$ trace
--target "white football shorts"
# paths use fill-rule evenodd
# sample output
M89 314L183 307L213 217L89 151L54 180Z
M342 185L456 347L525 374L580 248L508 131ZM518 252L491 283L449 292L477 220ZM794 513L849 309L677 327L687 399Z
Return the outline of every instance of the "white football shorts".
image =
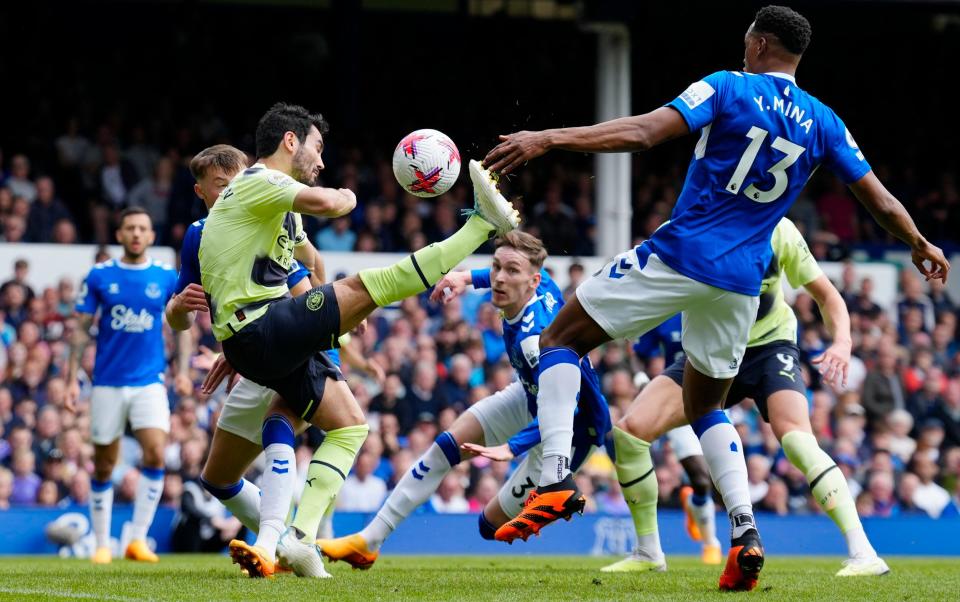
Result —
M91 397L91 439L95 445L109 445L122 436L128 420L133 431L149 428L155 428L169 433L170 421L170 410L166 389L163 384L156 383L151 385L130 387L93 386Z
M696 435L691 426L685 425L670 430L665 435L668 440L677 460L680 461L693 456L704 455L699 440Z
M662 262L655 253L646 254L641 246L618 255L598 273L585 281L576 290L577 298L590 317L613 339L634 339L651 330L678 312L682 312L682 344L687 357L698 371L713 378L724 379L736 376L757 313L759 298L723 290L694 280L677 272Z
M276 394L273 390L258 384L245 378L240 378L225 400L217 424L217 428L231 433L259 445L262 444L262 428L265 414Z

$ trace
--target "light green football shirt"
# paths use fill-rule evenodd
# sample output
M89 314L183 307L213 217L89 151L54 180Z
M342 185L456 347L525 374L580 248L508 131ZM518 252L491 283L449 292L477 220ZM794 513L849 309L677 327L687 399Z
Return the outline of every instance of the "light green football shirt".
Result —
M783 295L782 278L784 274L792 288L799 288L815 280L823 273L795 225L788 218L782 218L773 232L771 242L773 257L762 282L759 303L758 316L750 332L748 347L754 347L780 340L796 341L797 333L797 319L792 309L786 302Z
M207 217L201 237L199 256L202 285L210 300L213 333L218 341L224 340L267 312L267 301L285 296L288 292L286 280L293 258L294 248L307 242L300 215L291 211L296 194L308 187L283 173L258 163L237 175L223 191Z

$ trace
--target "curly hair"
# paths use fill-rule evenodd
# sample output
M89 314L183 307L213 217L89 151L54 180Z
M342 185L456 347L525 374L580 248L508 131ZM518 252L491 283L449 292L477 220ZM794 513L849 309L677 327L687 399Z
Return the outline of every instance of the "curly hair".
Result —
M276 103L265 113L259 122L256 131L256 151L257 157L266 157L274 153L287 131L293 131L301 143L305 141L311 126L315 126L321 134L326 134L329 129L328 124L321 114L311 114L302 106L283 103Z
M788 7L772 5L760 9L755 15L754 28L756 32L772 34L778 38L785 49L794 54L801 55L806 49L809 44L812 34L812 29L810 23L805 17Z

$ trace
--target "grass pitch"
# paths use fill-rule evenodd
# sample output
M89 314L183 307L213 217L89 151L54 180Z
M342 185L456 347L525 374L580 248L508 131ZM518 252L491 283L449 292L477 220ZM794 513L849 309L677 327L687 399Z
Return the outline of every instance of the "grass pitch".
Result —
M121 601L140 600L241 601L266 600L276 602L324 599L341 601L404 600L690 600L746 598L753 600L871 600L957 600L960 589L960 560L945 558L886 558L893 574L878 578L840 579L832 575L841 567L839 558L770 557L757 590L748 594L721 594L716 589L720 568L703 566L695 557L668 557L669 572L658 574L604 574L597 570L614 559L589 557L405 556L383 557L371 571L354 571L342 563L328 564L334 579L313 582L285 575L272 580L253 580L243 577L225 555L164 555L159 565L146 565L120 560L107 567L93 566L86 560L45 557L0 557L0 600L92 600Z

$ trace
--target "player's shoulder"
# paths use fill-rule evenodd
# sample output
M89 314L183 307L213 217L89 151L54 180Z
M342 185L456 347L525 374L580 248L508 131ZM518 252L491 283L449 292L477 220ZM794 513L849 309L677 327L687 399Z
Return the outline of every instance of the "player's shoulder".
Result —
M189 225L186 232L185 237L193 235L194 236L199 236L203 229L207 218L202 218L197 220Z
M234 180L230 185L249 186L263 186L268 185L283 188L297 183L291 176L281 171L267 167L258 163L242 171Z

